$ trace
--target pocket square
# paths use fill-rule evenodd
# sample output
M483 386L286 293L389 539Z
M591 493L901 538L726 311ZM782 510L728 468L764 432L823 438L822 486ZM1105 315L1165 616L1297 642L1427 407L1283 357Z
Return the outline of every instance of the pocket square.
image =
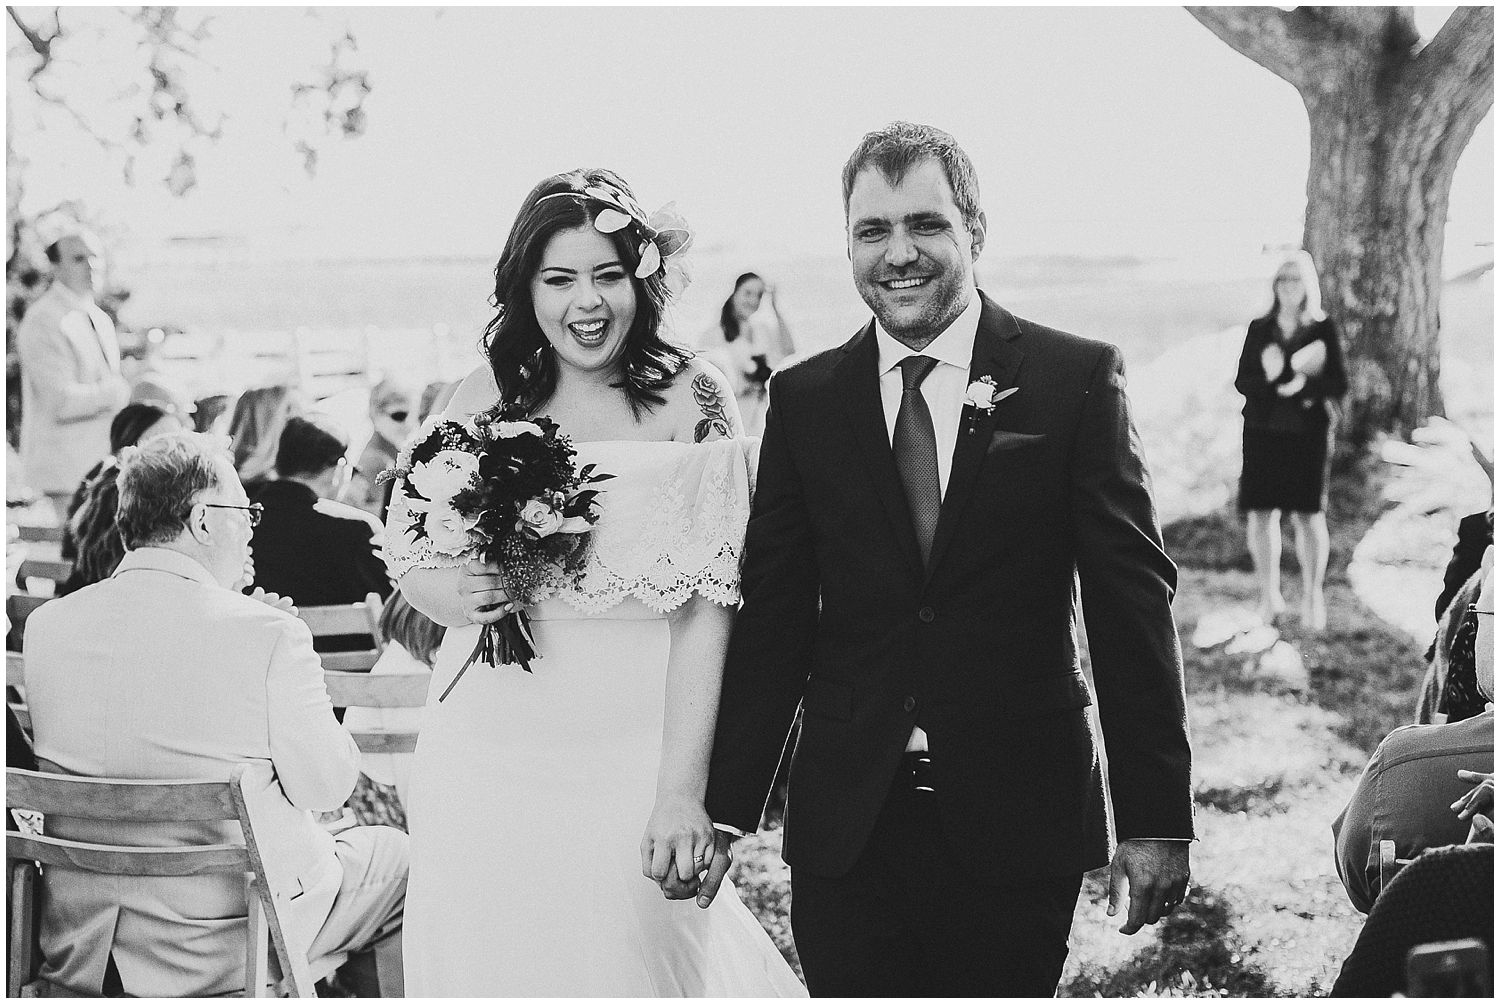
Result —
M986 451L987 456L998 452L1013 450L1042 442L1046 439L1046 434L1030 434L1004 430L995 430L992 435Z

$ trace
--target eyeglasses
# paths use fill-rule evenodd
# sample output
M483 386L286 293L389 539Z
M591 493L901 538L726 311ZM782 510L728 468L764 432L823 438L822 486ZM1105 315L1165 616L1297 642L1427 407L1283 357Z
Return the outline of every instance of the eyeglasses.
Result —
M257 528L262 519L264 511L264 505L258 502L254 502L244 506L212 503L202 503L209 508L216 508L235 509L244 511L248 514L249 524L252 529Z

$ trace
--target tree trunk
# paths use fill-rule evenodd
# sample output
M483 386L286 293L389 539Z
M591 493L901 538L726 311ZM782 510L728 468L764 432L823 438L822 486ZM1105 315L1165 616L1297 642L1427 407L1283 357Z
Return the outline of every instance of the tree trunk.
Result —
M1308 111L1312 139L1303 244L1319 267L1325 309L1341 327L1351 380L1341 438L1358 448L1383 431L1405 436L1433 415L1441 415L1439 320L1444 234L1452 179L1459 157L1493 101L1493 10L1460 7L1434 39L1424 44L1416 30L1410 8L1328 7L1285 11L1263 7L1197 7L1188 10L1233 48L1290 82L1299 92Z
M1379 429L1404 435L1444 411L1439 386L1438 307L1442 275L1443 236L1450 183L1461 145L1444 144L1409 120L1408 110L1389 100L1379 65L1362 61L1334 85L1304 92L1312 132L1304 245L1320 268L1326 310L1340 323L1349 362L1350 392L1343 432L1351 445L1363 445Z

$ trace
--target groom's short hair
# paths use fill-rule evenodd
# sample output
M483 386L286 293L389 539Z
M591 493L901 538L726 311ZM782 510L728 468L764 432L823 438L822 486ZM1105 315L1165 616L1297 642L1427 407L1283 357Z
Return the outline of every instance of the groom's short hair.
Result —
M843 202L847 220L851 193L858 173L870 167L877 169L893 187L898 185L910 169L924 160L935 159L942 165L964 223L972 234L980 227L981 204L977 175L968 156L951 135L937 128L923 124L898 121L866 134L843 167Z

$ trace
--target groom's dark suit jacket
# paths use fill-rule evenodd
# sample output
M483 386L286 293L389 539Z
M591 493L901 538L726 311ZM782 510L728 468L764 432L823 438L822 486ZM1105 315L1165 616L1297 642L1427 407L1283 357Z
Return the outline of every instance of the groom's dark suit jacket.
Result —
M1017 318L985 297L969 378L991 375L999 389L1020 388L988 414L965 412L954 454L928 572L924 572L882 413L873 322L843 346L809 358L774 376L743 566L743 602L730 643L708 789L707 806L714 821L755 830L799 701L805 714L790 773L783 856L794 869L835 878L851 869L875 826L914 724L928 734L943 832L974 878L996 884L1078 873L1107 863L1109 841L1102 773L1086 714L1092 697L1081 671L1074 619L1075 581L1081 589L1110 774L1117 837L1189 838L1193 831L1181 657L1170 609L1177 573L1163 546L1117 349Z

